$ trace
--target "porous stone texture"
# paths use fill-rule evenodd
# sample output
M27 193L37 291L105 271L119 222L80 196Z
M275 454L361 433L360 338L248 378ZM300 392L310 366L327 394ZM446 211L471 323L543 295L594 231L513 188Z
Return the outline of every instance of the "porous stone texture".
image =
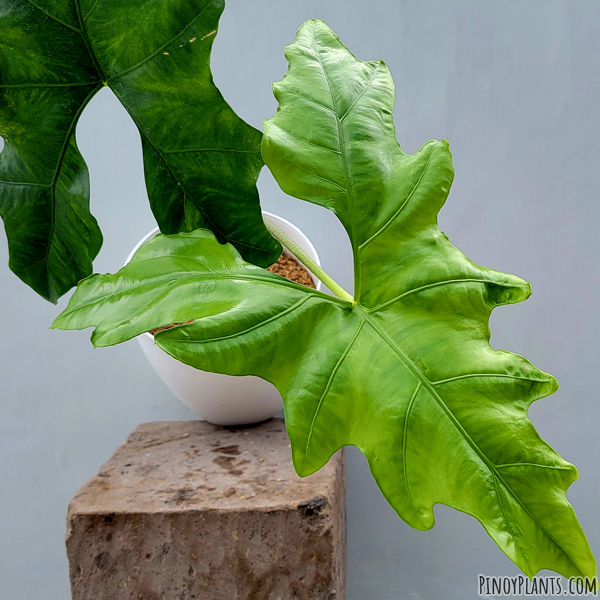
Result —
M73 600L343 600L345 596L345 503L343 454L339 451L320 472L301 480L293 470L289 440L282 420L275 419L249 429L222 428L200 421L147 423L140 426L102 469L74 498L69 508L67 542Z

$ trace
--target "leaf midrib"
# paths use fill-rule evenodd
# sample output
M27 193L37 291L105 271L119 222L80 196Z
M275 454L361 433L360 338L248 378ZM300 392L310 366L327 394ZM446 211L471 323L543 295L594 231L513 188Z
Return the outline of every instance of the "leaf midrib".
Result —
M361 284L361 267L356 245L354 230L354 196L352 188L353 185L348 166L348 159L345 142L334 94L331 82L322 60L320 49L316 39L314 28L311 31L318 61L326 81L331 99L338 135L338 140L346 185L344 190L348 198L350 237L353 253L354 289L354 296L357 301L360 300Z
M408 425L412 407L422 387L420 380L417 384L416 388L412 395L406 410L403 427L402 453L403 471L404 479L410 504L417 519L422 520L418 513L414 504L408 478L407 452L406 452L408 437Z
M547 537L556 545L577 571L581 572L570 556L523 503L520 498L507 483L497 470L493 462L483 453L433 387L430 381L392 339L388 335L362 305L355 305L354 309L362 320L366 321L399 359L418 379L430 394L468 444L488 468L492 474L512 496L523 510Z
M73 309L67 309L61 313L60 318L68 317L84 309L102 302L110 298L121 295L146 286L156 286L164 281L166 286L170 285L177 281L181 283L186 278L192 283L197 280L221 279L247 281L259 281L266 284L290 287L295 290L304 292L313 296L340 304L348 309L349 303L343 300L320 291L290 281L274 274L267 277L263 276L241 275L233 273L226 274L218 273L216 278L214 273L208 274L189 271L176 273L169 273L152 278L151 280L129 285L126 290L120 290L96 297L85 303L80 303ZM180 258L193 258L191 257L176 257Z
M101 86L96 85L86 97L80 105L72 119L64 137L63 142L50 183L22 182L0 181L0 184L5 184L19 186L30 186L50 189L51 213L50 221L51 225L47 238L47 243L44 256L28 267L28 269L35 265L42 263L47 263L51 251L56 230L56 186L60 175L63 162L76 126L79 118L93 96L97 93ZM48 288L48 297L52 297L52 287L51 274L46 265L46 276ZM74 256L66 244L64 248Z
M259 329L276 321L288 314L296 310L308 301L313 299L314 297L307 295L291 306L274 315L263 321L261 321L243 330L224 336L210 338L196 339L185 339L169 338L169 342L173 343L198 344L219 342L245 335L257 329ZM158 335L165 338L164 332L160 332ZM192 325L192 323L186 325ZM167 332L170 330L164 330Z
M83 40L89 55L97 71L100 75L102 80L106 82L106 77L99 61L96 56L86 29L83 16L80 5L80 0L74 0L74 4L80 26L80 30L79 32Z
M79 118L92 98L98 91L100 87L95 87L83 101L73 118L65 137L53 179L51 185L51 198L52 204L51 225L51 229L48 236L48 244L43 262L48 260L52 246L53 239L56 229L56 187L62 166L71 138L74 134L75 129ZM50 273L48 270L47 274L48 280L50 277ZM65 244L66 249L71 252L67 245ZM49 286L49 293L52 291Z

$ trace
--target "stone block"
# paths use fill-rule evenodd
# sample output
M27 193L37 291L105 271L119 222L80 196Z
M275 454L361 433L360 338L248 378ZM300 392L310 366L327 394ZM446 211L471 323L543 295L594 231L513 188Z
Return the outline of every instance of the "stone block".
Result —
M223 428L199 421L150 423L141 425L92 480L86 484L74 498L69 508L67 542L73 600L343 600L345 596L345 500L343 454L339 451L321 471L301 480L293 470L289 440L282 420L275 419L251 428Z

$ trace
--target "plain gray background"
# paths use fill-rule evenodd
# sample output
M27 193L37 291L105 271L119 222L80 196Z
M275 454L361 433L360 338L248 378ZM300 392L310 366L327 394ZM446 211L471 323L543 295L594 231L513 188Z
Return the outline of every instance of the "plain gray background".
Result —
M530 416L541 435L580 470L580 479L568 493L595 552L600 551L598 436L600 412L597 384L600 354L598 342L600 177L599 108L600 104L600 3L592 1L353 1L229 0L213 53L214 79L240 116L258 128L277 108L269 84L285 74L284 48L304 19L323 18L360 59L385 59L397 85L396 125L403 149L411 153L430 138L450 140L457 175L450 198L439 219L442 230L475 262L531 280L535 294L526 303L498 309L492 317L492 346L520 352L559 379L561 390L531 407ZM35 295L8 270L5 235L1 232L0 253L0 597L18 600L64 600L70 596L64 547L65 517L69 501L139 422L193 418L158 379L134 342L110 349L92 350L88 332L71 333L47 330L59 310ZM477 574L512 575L519 573L473 519L445 507L436 507L437 525L428 533L414 531L399 520L380 494L359 451L348 451L348 600L469 599L477 597ZM144 187L140 140L134 125L107 88L94 99L81 118L76 137L91 171L92 208L104 232L105 245L94 266L101 272L118 270L132 246L154 225ZM259 183L264 208L292 220L306 232L317 247L325 267L346 289L352 289L350 248L341 225L326 210L284 196L265 169Z

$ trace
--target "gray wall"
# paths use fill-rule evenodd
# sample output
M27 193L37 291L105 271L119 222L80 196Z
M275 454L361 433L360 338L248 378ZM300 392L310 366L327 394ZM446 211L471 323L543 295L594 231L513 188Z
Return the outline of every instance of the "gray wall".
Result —
M580 480L568 492L594 550L600 551L600 522L597 514L600 468L598 464L600 413L597 394L600 281L599 275L600 159L599 127L600 3L581 1L353 1L229 0L213 57L215 80L235 109L256 127L276 110L269 83L280 78L287 69L282 50L304 19L323 17L360 59L386 59L397 85L396 124L404 151L412 152L430 138L450 140L457 173L451 197L440 218L442 230L475 262L522 276L533 283L534 295L527 303L498 309L492 317L493 346L519 352L560 379L560 391L533 406L529 415L544 438L580 469ZM88 332L70 333L47 330L58 309L37 297L8 271L5 239L0 240L0 487L0 597L18 600L63 600L68 597L67 563L63 545L66 509L70 498L141 421L187 419L193 417L158 380L134 342L110 349L92 351ZM437 526L428 533L413 531L395 516L370 478L365 460L357 451L348 451L348 600L453 599L475 598L477 574L508 575L518 572L473 519L441 506L436 508ZM143 182L140 142L134 125L107 89L94 99L82 118L76 135L91 172L93 209L105 234L105 245L95 265L100 272L117 270L133 244L153 226ZM314 240L327 271L351 289L349 244L339 223L323 209L283 196L266 170L259 179L264 207L294 221Z

